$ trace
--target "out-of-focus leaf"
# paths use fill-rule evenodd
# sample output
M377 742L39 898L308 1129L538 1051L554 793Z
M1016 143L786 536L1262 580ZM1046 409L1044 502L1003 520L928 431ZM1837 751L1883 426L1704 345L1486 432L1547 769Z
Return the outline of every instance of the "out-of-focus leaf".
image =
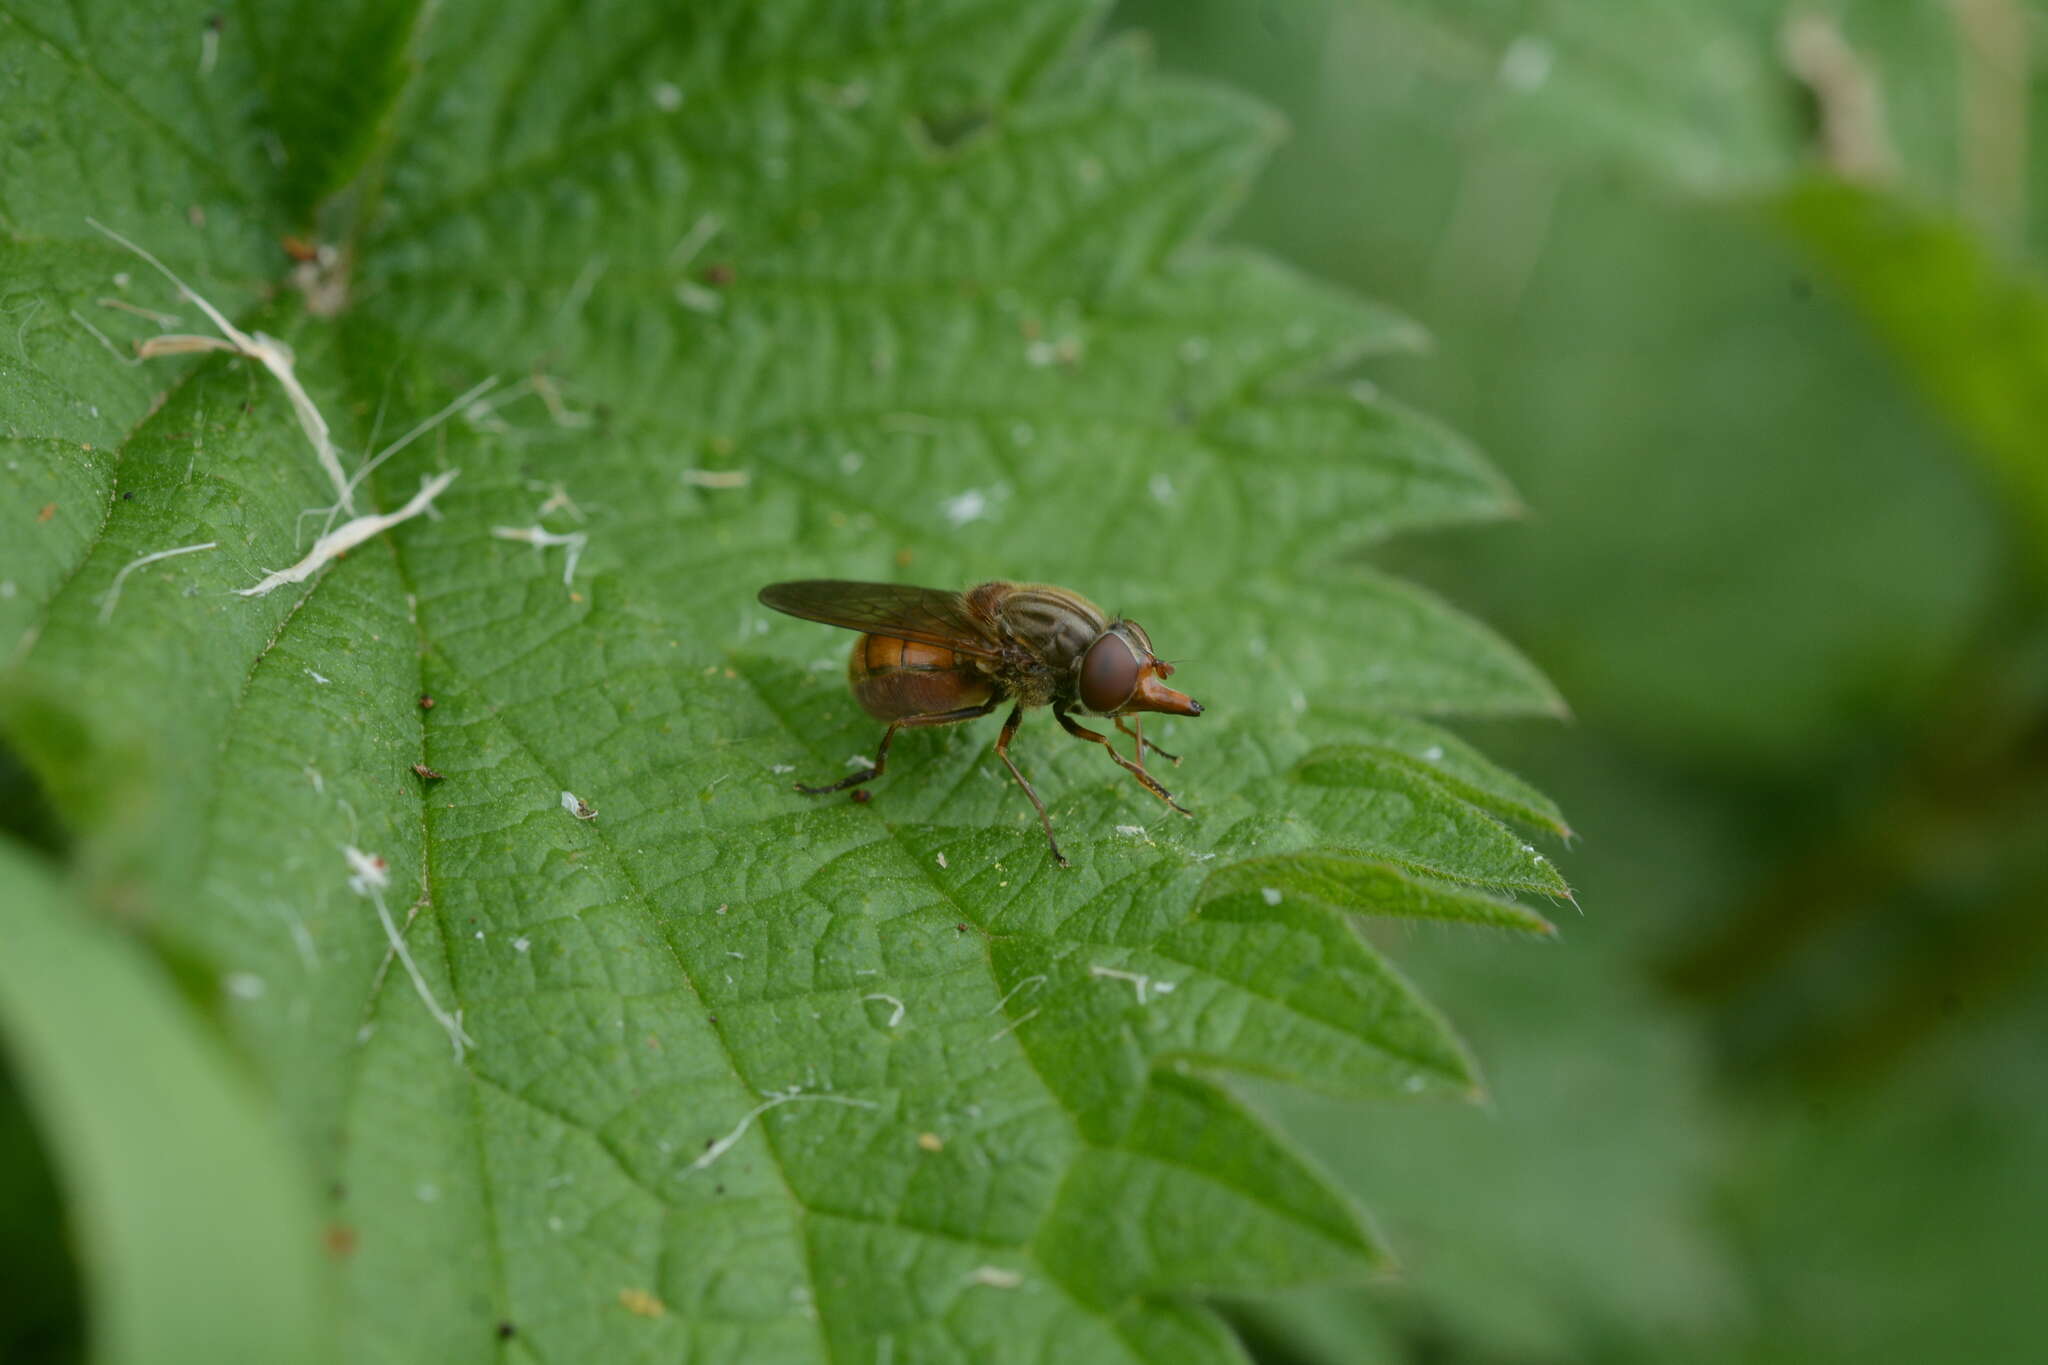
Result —
M2048 573L2048 289L2020 269L2001 263L1961 228L1912 209L1902 202L1845 185L1816 183L1788 193L1773 206L1773 217L1810 248L1901 358L1903 368L1971 441L2008 491L2039 572Z
M69 1196L70 1222L93 1306L93 1358L105 1362L316 1361L325 1358L328 1327L320 1290L320 1234L302 1170L265 1107L161 969L133 942L96 919L29 855L9 843L0 852L0 1036Z
M1712 1239L1705 1201L1723 1138L1700 1081L1702 1058L1683 1021L1645 996L1596 925L1574 935L1579 941L1556 967L1565 989L1535 1000L1512 962L1467 943L1405 946L1431 987L1470 1027L1492 1074L1485 1111L1342 1101L1260 1087L1256 1097L1360 1198L1370 1203L1400 1261L1400 1274L1371 1290L1329 1289L1257 1314L1277 1332L1289 1312L1306 1313L1305 1359L1337 1365L1355 1357L1329 1348L1346 1330L1367 1341L1389 1332L1408 1343L1435 1342L1473 1359L1576 1360L1609 1348L1617 1359L1641 1358L1677 1342L1710 1340L1741 1318L1740 1288L1727 1257Z
M1856 0L1791 6L1759 0L1614 6L1598 0L1558 0L1539 6L1496 4L1491 0L1355 0L1320 7L1331 96L1351 115L1401 110L1480 141L1508 140L1547 160L1577 167L1621 165L1651 182L1722 194L1770 190L1820 166L1969 221L2008 249L2048 256L2048 180L2028 158L2048 91L2048 8L2038 0Z
M1740 1115L1743 1161L1730 1167L1723 1206L1753 1285L1754 1307L1745 1328L1683 1358L1762 1365L1849 1362L1883 1357L1968 1360L1986 1365L2022 1365L2037 1358L2041 1341L2029 1250L2048 1211L2048 1194L2036 1176L2038 1154L2048 1139L2048 1110L2039 1087L2022 1083L2035 1070L2043 1014L2039 993L1985 1009L1973 994L1957 999L1948 1030L1883 1090L1753 1107Z

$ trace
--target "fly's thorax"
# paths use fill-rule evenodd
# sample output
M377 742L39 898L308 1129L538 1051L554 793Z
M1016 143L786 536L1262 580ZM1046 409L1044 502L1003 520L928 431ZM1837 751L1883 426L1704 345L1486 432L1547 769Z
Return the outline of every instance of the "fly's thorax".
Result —
M1110 626L1110 621L1098 607L1075 592L1045 584L983 585L1005 590L993 607L1008 636L1031 651L1047 667L1062 676L1069 674L1086 651Z

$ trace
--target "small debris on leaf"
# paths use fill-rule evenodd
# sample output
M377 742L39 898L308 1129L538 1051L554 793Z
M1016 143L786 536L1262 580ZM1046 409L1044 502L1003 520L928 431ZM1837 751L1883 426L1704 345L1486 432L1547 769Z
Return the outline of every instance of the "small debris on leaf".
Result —
M659 1298L644 1290L633 1288L620 1290L619 1302L628 1311L640 1316L651 1318L660 1318L666 1316L667 1307Z
M696 468L682 470L681 477L684 482L694 487L710 489L733 489L747 487L751 481L751 473L743 469L727 469L723 470Z

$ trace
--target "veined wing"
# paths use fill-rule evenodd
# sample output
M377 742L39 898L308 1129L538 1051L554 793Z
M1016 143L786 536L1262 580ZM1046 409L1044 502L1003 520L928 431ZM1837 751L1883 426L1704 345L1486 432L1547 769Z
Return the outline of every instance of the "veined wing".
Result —
M838 580L799 580L768 585L757 594L764 605L797 617L863 632L929 643L974 656L993 658L999 655L991 624L982 620L960 593L904 585Z

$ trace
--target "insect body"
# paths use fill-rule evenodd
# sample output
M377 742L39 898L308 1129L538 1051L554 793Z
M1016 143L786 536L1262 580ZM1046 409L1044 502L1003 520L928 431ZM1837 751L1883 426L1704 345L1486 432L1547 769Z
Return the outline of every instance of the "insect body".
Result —
M857 786L883 774L890 742L899 729L958 723L990 714L1007 701L1014 704L993 747L1036 808L1055 859L1064 866L1044 804L1007 751L1026 709L1047 705L1068 734L1103 746L1113 759L1171 808L1188 814L1143 766L1146 748L1177 764L1179 759L1143 739L1137 714L1148 710L1195 717L1202 705L1163 684L1173 667L1155 656L1147 633L1133 621L1111 618L1077 593L1047 585L988 582L961 594L908 586L835 580L806 580L769 585L758 594L763 604L788 614L863 632L849 659L849 682L855 697L872 717L888 723L872 766L829 785L797 787L807 794L823 794ZM1118 753L1107 736L1074 722L1074 713L1109 717L1134 742L1135 762Z

